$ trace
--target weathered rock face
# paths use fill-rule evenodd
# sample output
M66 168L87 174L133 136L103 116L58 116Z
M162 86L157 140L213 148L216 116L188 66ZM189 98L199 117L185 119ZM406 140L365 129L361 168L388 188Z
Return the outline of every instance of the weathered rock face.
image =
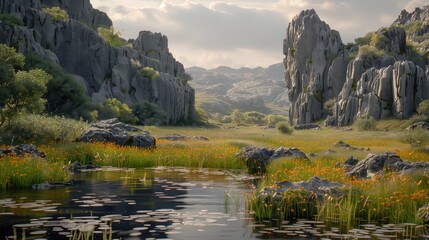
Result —
M407 38L405 30L399 26L380 30L376 32L371 40L371 47L366 46L354 59L347 60L348 52L357 52L359 47L349 48L344 47L338 33L320 20L314 10L308 10L300 13L289 25L284 43L286 74L285 79L292 105L289 111L291 123L300 124L320 119L322 115L323 104L329 99L335 99L332 116L327 117L325 124L342 126L352 124L356 117L366 117L370 116L378 120L392 115L401 119L408 118L414 114L421 100L429 99L429 67L424 65L421 59L415 62L409 60L413 54L406 44ZM423 21L429 17L429 5L411 14L401 14L399 24L409 23L412 19ZM370 47L389 53L384 55L373 53Z
M195 94L193 89L182 79L185 72L182 64L176 61L169 51L167 38L158 33L141 32L138 38L133 41L133 49L126 47L111 47L93 30L100 26L111 27L111 21L105 14L93 9L88 0L65 0L61 1L45 0L34 0L30 1L20 0L0 0L0 14L13 14L24 22L24 26L13 26L0 23L0 42L16 47L19 52L26 54L35 54L46 59L50 59L59 64L66 72L75 75L77 79L82 79L93 101L102 102L109 98L115 98L127 104L135 103L145 100L157 105L166 112L165 123L189 122L195 118L194 104ZM71 19L67 21L59 21L53 22L50 16L41 10L42 3L46 6L59 6L68 12ZM141 70L145 67L150 67L159 72L161 77L153 80L142 75Z
M266 168L269 163L274 160L285 157L298 158L309 160L305 153L300 150L296 148L287 148L281 147L277 149L271 149L263 147L243 147L236 155L237 158L245 162L248 169L249 173L256 174L262 174L266 172Z
M116 119L109 119L93 124L90 129L83 133L79 140L83 142L105 142L114 143L118 145L125 146L133 146L145 148L152 148L156 147L156 142L155 138L150 135L149 132L141 130L120 122ZM130 134L130 132L138 132L135 134Z
M336 31L331 30L329 26L319 18L314 10L302 11L288 26L286 37L284 41L284 51L285 57L284 62L286 70L285 77L289 98L291 105L289 112L290 120L293 124L304 124L319 119L322 115L322 110L323 102L327 96L323 96L326 90L331 89L332 94L339 89L342 84L337 82L345 81L343 74L344 61L340 59L333 62L338 56L342 56L343 46L340 36ZM335 65L330 70L331 65ZM331 81L328 79L331 75Z

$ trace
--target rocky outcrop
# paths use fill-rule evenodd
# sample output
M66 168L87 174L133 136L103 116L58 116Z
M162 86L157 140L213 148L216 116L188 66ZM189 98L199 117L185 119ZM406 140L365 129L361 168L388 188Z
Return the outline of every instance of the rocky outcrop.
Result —
M384 173L384 171L395 172L403 172L416 170L421 169L429 169L429 163L425 162L420 162L414 163L403 161L397 154L393 153L377 154L369 154L364 160L360 161L355 165L349 168L349 170L346 174L351 177L362 179L371 178L377 175L380 175Z
M296 148L287 148L281 147L277 149L273 149L262 147L243 147L236 155L237 158L243 161L246 165L250 174L262 174L266 172L266 166L274 160L281 158L287 157L304 159L309 160L305 153L300 150Z
M417 129L429 131L429 123L425 122L419 122L415 123L407 127L406 130L419 130Z
M60 7L61 9L66 10L70 18L80 21L82 23L91 27L95 30L100 27L108 28L112 26L112 22L110 18L103 12L93 8L89 0L77 0L69 1L47 0L40 0L42 6L56 7Z
M26 54L34 54L58 63L66 72L72 74L84 83L89 96L96 102L102 102L109 98L116 98L127 105L145 100L155 104L167 114L164 123L175 123L192 121L195 116L194 106L195 100L194 90L183 80L185 72L182 64L176 61L169 51L167 38L159 33L141 32L136 40L131 41L134 47L113 47L108 45L97 33L94 29L100 26L111 26L111 21L105 14L93 9L88 0L65 0L61 1L45 0L32 0L30 5L29 1L19 0L0 0L0 14L12 14L23 21L24 26L16 26L0 23L0 42L16 47L19 52ZM44 6L59 6L67 11L70 17L69 21L52 21L52 17L41 10L42 2ZM160 78L152 79L141 73L145 66L152 68L160 73Z
M284 43L286 74L285 79L292 105L289 111L291 123L300 124L318 120L322 117L323 104L329 99L335 99L332 115L326 118L325 124L342 126L351 124L358 117L371 117L378 119L394 116L401 119L409 118L416 110L421 101L429 98L429 69L422 60L421 56L416 56L412 49L407 46L407 32L399 25L413 21L423 21L429 13L429 5L410 15L402 13L396 27L384 28L372 33L370 45L343 46L339 34L319 19L314 10L302 11L289 25Z
M286 69L285 78L288 95L291 105L289 112L290 122L294 124L302 124L309 123L322 117L322 112L323 102L328 99L324 94L329 88L334 96L334 90L338 90L341 81L346 81L342 75L344 62L342 59L344 51L343 45L340 36L338 32L330 29L328 25L320 19L314 10L307 10L302 12L292 20L288 27L286 37L284 41L284 64ZM336 60L338 56L341 59ZM331 75L331 80L328 79ZM335 59L335 64L333 65Z
M107 142L116 144L122 146L133 146L145 148L152 148L156 147L156 142L155 138L150 135L149 132L136 128L120 122L116 119L109 119L93 124L90 129L83 133L79 140L83 142ZM136 132L132 135L131 132Z
M321 127L319 125L315 124L297 124L299 125L295 125L294 128L296 130L321 130Z

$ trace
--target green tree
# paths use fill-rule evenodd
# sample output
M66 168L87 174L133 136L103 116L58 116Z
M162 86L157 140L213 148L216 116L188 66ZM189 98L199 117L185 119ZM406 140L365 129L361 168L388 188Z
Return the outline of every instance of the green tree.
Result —
M143 100L138 103L132 105L132 110L134 115L137 117L140 124L149 125L158 125L162 124L165 118L166 114L165 112L158 108L158 106L145 100Z
M115 98L110 98L105 101L100 107L98 112L98 116L100 120L108 119L113 118L118 118L119 121L126 123L135 124L138 120L138 119L132 112L128 105L121 102Z
M264 121L265 115L261 113L254 111L250 111L252 112L245 112L244 115L245 122L251 124L260 124L264 123Z
M271 115L267 115L264 119L264 122L268 125L275 125L280 122L287 122L288 120L288 118L284 116L280 115L270 114Z
M66 73L55 63L47 59L43 59L35 55L28 55L25 60L25 69L28 70L32 68L40 68L49 74L54 77L47 83L47 93L44 95L47 100L47 111L51 113L75 118L76 119L82 118L89 121L96 121L96 105L92 103L86 92L86 89L84 85L76 80L72 75Z
M239 123L243 123L245 118L243 113L238 110L239 109L234 109L232 113L231 112L231 117L232 123L239 124Z
M15 49L0 43L0 127L7 121L9 121L17 115L21 111L26 110L30 112L41 112L44 108L45 100L41 98L46 91L47 90L46 85L51 78L51 76L42 70L38 69L34 69L27 71L19 70L24 67L24 63L25 57L21 54L17 53Z

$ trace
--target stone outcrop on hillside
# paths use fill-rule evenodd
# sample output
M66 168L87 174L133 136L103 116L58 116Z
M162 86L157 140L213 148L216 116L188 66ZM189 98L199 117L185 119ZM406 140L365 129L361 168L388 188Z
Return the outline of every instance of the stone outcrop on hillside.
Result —
M341 38L338 32L331 30L329 26L319 18L314 10L301 11L302 12L289 23L286 37L284 41L284 51L285 57L284 62L286 70L285 79L288 90L288 95L291 105L289 111L290 119L293 124L304 124L309 123L322 117L322 107L324 99L324 93L331 89L332 95L339 94L332 91L340 88L333 85L345 80L338 78L343 71L340 66L344 65L342 60L337 60L330 72L330 68L337 56L341 56L343 51ZM336 79L329 82L328 76Z
M166 112L165 123L175 123L193 120L195 113L194 109L195 95L194 91L183 79L185 73L183 65L175 60L169 51L167 37L160 34L145 31L141 32L136 40L131 40L133 48L109 46L97 33L94 28L111 26L111 21L106 14L92 8L89 0L65 0L61 1L45 0L0 0L0 14L12 14L24 22L24 26L17 26L0 23L0 42L16 47L19 52L26 54L35 54L46 59L51 59L62 67L66 72L74 75L76 79L84 84L93 101L102 102L108 98L116 98L125 104L131 104L146 100L157 105ZM50 7L59 6L68 12L70 20L66 21L53 21L50 15L42 12L41 5ZM160 73L160 79L151 79L142 73L143 67L150 67Z
M296 124L308 123L326 117L323 113L323 104L330 99L334 99L333 115L327 117L325 124L342 126L351 124L356 117L371 117L378 119L393 116L402 119L409 118L416 110L421 101L429 98L429 71L428 60L416 55L407 45L407 38L406 31L398 24L404 24L416 20L428 19L429 13L429 5L410 14L403 12L396 23L397 27L384 28L376 31L371 39L370 46L344 46L338 33L330 29L328 25L320 20L314 10L302 11L289 25L284 43L286 75L285 79L292 105L289 111L291 123Z

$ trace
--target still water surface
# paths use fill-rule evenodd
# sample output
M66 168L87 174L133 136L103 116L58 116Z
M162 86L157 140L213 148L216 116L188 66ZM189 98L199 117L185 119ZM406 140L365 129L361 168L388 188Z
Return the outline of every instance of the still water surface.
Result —
M109 169L104 171L86 172L74 175L74 179L85 180L81 184L60 189L44 190L15 190L2 193L0 199L0 239L13 235L13 225L33 222L45 224L41 227L26 229L26 235L30 237L32 233L43 233L39 235L33 234L36 239L67 239L68 231L66 222L73 220L85 222L93 221L97 224L104 219L108 218L112 219L113 239L238 239L258 239L264 236L255 231L253 219L245 212L245 195L253 191L251 182L243 180L243 176L222 171L188 169L182 168L159 168L144 170L133 170L129 171ZM95 239L101 239L103 230L96 231ZM21 235L22 228L17 228L18 235Z

